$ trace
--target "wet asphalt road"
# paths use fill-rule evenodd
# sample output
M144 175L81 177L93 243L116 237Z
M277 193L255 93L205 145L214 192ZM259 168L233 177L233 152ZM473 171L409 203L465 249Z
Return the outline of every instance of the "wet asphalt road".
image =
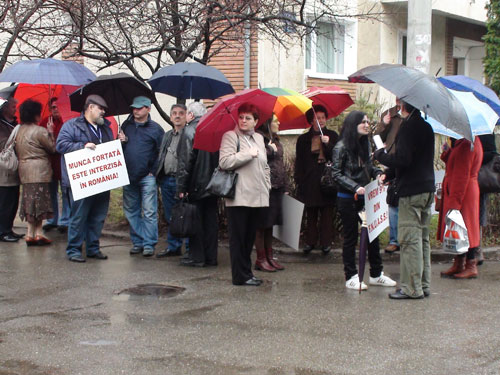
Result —
M14 244L0 243L0 375L29 374L37 375L82 374L257 374L278 375L381 374L500 374L500 263L496 252L481 268L478 280L457 281L439 278L439 272L450 264L434 261L432 295L424 300L392 301L386 295L392 288L371 287L361 294L345 289L339 251L324 256L314 253L307 257L289 252L279 255L287 270L272 274L257 273L266 280L260 288L231 286L228 249L221 244L219 266L215 268L192 269L178 266L178 258L159 259L128 256L129 242L123 239L108 237L102 240L103 250L111 258L106 261L90 260L83 265L66 261L64 236L53 234L56 243L46 248L27 248L24 243ZM186 288L160 297L121 292L141 284L162 284ZM385 272L398 280L399 266L397 256L385 259Z

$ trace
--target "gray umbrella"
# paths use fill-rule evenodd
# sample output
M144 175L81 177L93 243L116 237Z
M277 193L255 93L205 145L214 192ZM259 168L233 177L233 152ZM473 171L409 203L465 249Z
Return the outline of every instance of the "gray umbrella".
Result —
M391 92L399 98L417 108L438 121L447 128L452 130L461 135L465 138L472 141L473 137L470 124L465 109L455 96L454 96L434 77L412 68L396 64L380 64L366 67L350 75L349 82L368 83L376 83L382 86Z

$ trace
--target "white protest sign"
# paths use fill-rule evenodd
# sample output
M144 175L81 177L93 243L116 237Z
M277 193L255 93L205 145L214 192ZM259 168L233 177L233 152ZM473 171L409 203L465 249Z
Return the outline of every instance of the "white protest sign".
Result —
M273 236L292 248L298 251L299 247L299 241L301 224L304 206L304 204L288 195L283 195L282 206L283 224L279 226L275 225L273 228Z
M442 183L444 178L445 172L445 170L436 170L434 171L435 177L435 184L436 192L438 189L442 189ZM434 215L439 213L439 212L435 210L435 200L433 200L431 208L431 214Z
M377 238L382 231L389 226L389 215L388 206L386 202L387 192L387 185L379 185L377 179L365 186L365 207L367 222L367 228L370 242Z
M87 148L65 154L64 156L74 201L82 199L93 195L129 184L129 180L122 149L121 141L116 140L97 145L95 151Z

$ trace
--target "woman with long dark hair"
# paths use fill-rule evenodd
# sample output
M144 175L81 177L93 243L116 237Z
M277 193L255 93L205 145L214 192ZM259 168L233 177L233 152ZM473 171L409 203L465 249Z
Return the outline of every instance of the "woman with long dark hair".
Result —
M335 180L338 186L337 199L337 205L343 225L343 259L346 284L347 289L366 290L368 286L363 282L360 286L355 259L355 248L358 241L359 230L358 225L360 220L358 214L364 207L365 186L373 179L378 178L382 174L381 170L373 166L371 159L369 138L370 128L369 121L365 113L360 111L353 111L347 115L343 123L339 141L333 149L332 160ZM368 257L370 265L370 285L389 286L395 286L396 282L384 275L378 240L376 237L368 246Z

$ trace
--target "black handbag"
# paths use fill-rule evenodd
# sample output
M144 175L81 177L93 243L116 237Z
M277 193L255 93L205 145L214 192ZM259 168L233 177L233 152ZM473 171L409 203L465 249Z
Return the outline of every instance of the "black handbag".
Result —
M478 176L478 182L481 193L496 193L500 192L500 155L496 155L489 162L481 167Z
M199 232L199 216L198 211L196 205L189 203L184 200L181 200L174 204L171 210L171 218L169 228L169 230L172 236L180 238L193 237Z
M238 175L235 171L231 170L224 170L219 167L217 167L214 171L208 184L206 188L207 192L215 196L226 198L234 199L235 195L236 186ZM239 152L240 148L240 141L238 135L237 140L237 148L236 152Z
M387 190L387 196L386 200L387 204L393 207L398 207L399 202L399 198L397 190L396 180L391 180L388 185Z
M324 167L324 168L320 181L320 189L323 194L330 195L336 195L337 193L337 185L333 176L333 163L331 162L327 162Z
M236 186L238 175L235 171L231 171L220 169L218 166L214 171L210 180L206 188L209 193L218 197L234 199L235 195Z

